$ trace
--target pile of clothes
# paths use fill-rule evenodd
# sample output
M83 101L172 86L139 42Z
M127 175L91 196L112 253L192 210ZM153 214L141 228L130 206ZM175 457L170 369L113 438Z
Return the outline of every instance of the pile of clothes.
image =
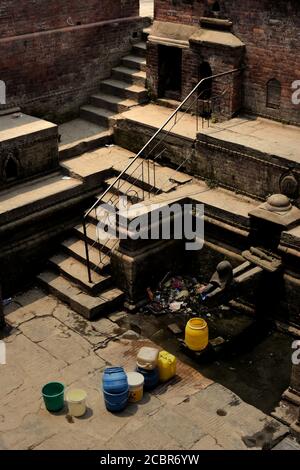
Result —
M201 296L201 291L204 287L195 277L185 276L173 276L169 273L162 281L154 292L149 287L147 290L147 294L150 302L143 308L143 313L150 313L156 315L161 315L169 313L184 313L193 315L193 311L197 312L202 301Z
M199 282L196 277L186 276L173 276L169 272L164 278L159 285L158 289L154 293L149 287L147 291L149 303L144 311L157 315L168 313L175 313L177 312L189 314L191 316L198 311L200 306L202 311L206 304L212 306L213 300L218 305L230 295L234 282L233 269L231 263L227 261L223 261L217 265L216 270L212 276L208 284L204 285Z

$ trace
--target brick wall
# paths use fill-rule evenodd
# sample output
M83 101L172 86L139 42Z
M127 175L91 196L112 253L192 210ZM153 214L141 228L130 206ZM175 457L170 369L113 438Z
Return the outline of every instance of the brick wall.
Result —
M185 24L199 24L199 17L207 15L209 9L207 5L205 0L200 0L196 1L192 0L155 0L155 20L174 22L179 22Z
M288 160L270 154L247 148L237 143L227 143L223 145L219 141L208 135L202 134L201 131L198 135L196 145L196 153L191 170L192 174L196 174L221 186L264 200L271 194L281 193L281 182L283 177L289 174L290 168ZM293 166L293 173L295 178L299 181L300 175L300 165L295 163ZM300 206L300 195L296 196L296 205Z
M202 62L208 62L212 68L212 73L216 74L235 69L239 69L242 66L243 50L219 49L216 47L201 47L197 45L193 45L193 47L182 49L182 62L181 81L182 83L181 96L182 101L196 85L199 81L199 67ZM243 74L241 73L217 79L213 82L211 108L213 115L217 115L219 120L231 118L240 110L242 103L242 86ZM149 42L147 49L147 74L148 86L153 97L159 97L159 44ZM190 109L196 111L195 94L187 104ZM201 110L205 104L200 99L198 103L198 110Z
M63 28L74 25L94 23L105 20L135 16L139 16L139 0L34 0L1 0L0 5L0 37L6 37L25 34L53 29Z
M0 3L0 79L6 82L7 104L21 106L24 112L59 122L77 113L80 105L86 102L90 94L97 90L100 80L109 76L112 67L118 63L122 55L131 50L133 33L141 31L145 22L138 16L139 0L117 0L113 2L109 0L62 1L26 1L14 1L8 0ZM69 26L65 21L70 16L75 26ZM1 28L5 22L7 37L1 37L4 33Z
M243 103L245 109L249 112L278 120L300 124L300 106L292 103L292 91L291 86L294 80L300 80L300 5L298 0L275 0L271 1L263 0L219 0L221 10L219 18L229 18L233 23L232 31L246 46L245 64L247 68L244 75L243 92L244 96ZM212 16L211 8L212 0L155 0L155 19L161 21L176 22L186 24L199 24L200 16ZM282 87L281 102L279 110L266 106L266 96L267 82L274 78L279 80ZM185 73L191 76L193 71L187 67Z

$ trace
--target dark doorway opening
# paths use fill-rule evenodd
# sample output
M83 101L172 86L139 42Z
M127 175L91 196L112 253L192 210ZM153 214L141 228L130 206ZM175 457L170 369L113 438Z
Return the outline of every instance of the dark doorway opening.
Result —
M209 79L204 81L198 88L198 114L203 117L209 119L212 113L212 104L211 100L212 96L213 81L210 77ZM212 76L212 70L208 62L202 62L199 67L198 72L198 78L199 82L204 79Z
M177 100L181 100L182 84L182 51L180 48L164 46L159 46L159 88L158 92L160 98L167 98Z
M201 99L208 100L212 97L212 92L213 80L209 79L200 85L199 90L199 98ZM212 76L212 70L208 62L203 62L200 64L199 71L199 82L203 79L207 78Z
M18 176L18 167L17 163L14 159L10 157L7 161L4 168L4 177L6 181L11 181L17 178Z

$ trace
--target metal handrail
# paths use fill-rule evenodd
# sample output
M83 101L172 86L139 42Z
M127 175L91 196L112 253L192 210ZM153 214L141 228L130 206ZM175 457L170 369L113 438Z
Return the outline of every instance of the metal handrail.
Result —
M184 106L187 102L200 87L204 82L236 73L240 72L243 69L239 68L237 69L233 69L229 71L220 73L201 79L193 89L168 118L164 123L154 134L144 146L136 155L125 168L120 173L111 184L95 202L89 210L85 212L83 220L83 228L85 248L88 276L89 282L92 283L91 269L89 256L89 252L87 238L87 230L86 221L91 212L96 209L108 192L118 183L137 160L156 138L165 128Z

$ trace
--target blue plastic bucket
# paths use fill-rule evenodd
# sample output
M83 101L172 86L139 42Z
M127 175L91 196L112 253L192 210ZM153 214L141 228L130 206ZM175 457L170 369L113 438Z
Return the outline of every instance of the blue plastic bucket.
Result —
M149 391L154 389L159 383L159 370L160 369L156 368L152 370L146 370L139 367L138 366L135 370L144 376L144 390Z
M129 396L129 389L128 387L126 391L119 394L113 394L103 391L104 399L107 410L115 412L124 410L127 405Z
M128 390L128 381L127 376L123 368L119 367L111 367L113 368L108 368L104 371L102 380L103 384L103 391L112 394L120 394Z

